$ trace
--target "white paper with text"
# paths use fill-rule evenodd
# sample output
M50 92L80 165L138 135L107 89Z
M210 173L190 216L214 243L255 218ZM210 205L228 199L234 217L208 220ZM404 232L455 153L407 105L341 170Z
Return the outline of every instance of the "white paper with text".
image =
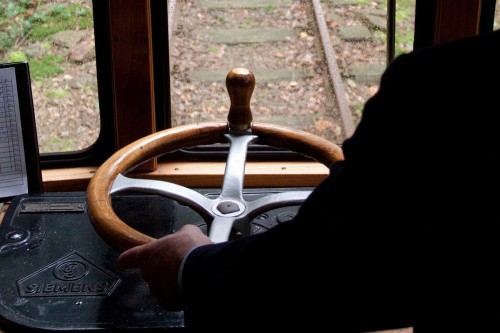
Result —
M27 173L22 132L20 112L17 88L15 68L4 68L0 70L0 198L15 196L21 194L28 193L28 188Z

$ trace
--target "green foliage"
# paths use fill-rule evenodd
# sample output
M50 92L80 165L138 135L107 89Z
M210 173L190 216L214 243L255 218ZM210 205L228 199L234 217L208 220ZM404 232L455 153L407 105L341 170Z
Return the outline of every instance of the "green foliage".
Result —
M77 150L77 146L74 140L69 138L62 138L58 136L52 136L46 140L40 147L40 151L55 152L66 152L73 151Z
M68 92L66 90L62 89L57 89L53 90L50 90L45 93L45 96L49 98L55 99L59 99L64 98L68 96Z
M395 39L395 57L407 52L413 48L414 32L414 26L412 21L410 25L409 22L412 18L414 14L415 0L397 0L396 5L396 23L398 27L396 30ZM401 22L405 22L405 29L401 23Z
M0 3L0 49L8 49L14 45L15 45L27 35L30 29L30 22L24 19L28 12L35 5L29 0L7 1L2 0Z
M374 37L378 39L380 41L385 44L387 43L387 36L385 32L379 31L375 31L374 33Z
M46 50L50 50L52 46L53 45L49 42L45 42L41 44L41 49Z
M44 10L39 11L30 18L33 27L31 37L32 40L43 40L58 32L65 30L85 29L93 26L92 12L90 8L86 8L76 4L67 5L59 4L60 5L49 6Z
M268 13L272 12L274 8L275 7L271 4L267 5L265 8L265 12Z
M354 109L354 113L360 117L362 114L364 107L364 103L362 102L357 102L356 104L355 102Z
M47 4L43 1L39 0L20 0L10 1L0 0L0 49L8 49L17 47L24 42L31 41L43 41L59 31L81 29L85 29L93 26L93 22L92 9L83 6L79 4L61 4L57 5Z
M251 26L254 21L252 18L245 18L241 24L238 26L241 28L246 28L250 26Z
M408 49L411 49L413 45L414 37L413 30L411 31L402 32L396 31L396 33L395 40L396 38L395 47L395 51L396 55L399 55L408 51Z
M8 62L18 62L27 61L28 59L27 55L24 53L20 51L14 51L8 54Z
M59 66L64 60L63 56L57 55L48 55L39 60L37 59L32 59L30 62L30 71L32 78L36 80L40 80L54 76L64 71L63 67Z
M408 21L414 11L414 5L415 7L414 0L412 1L398 1L397 3L395 16L396 22L399 22Z

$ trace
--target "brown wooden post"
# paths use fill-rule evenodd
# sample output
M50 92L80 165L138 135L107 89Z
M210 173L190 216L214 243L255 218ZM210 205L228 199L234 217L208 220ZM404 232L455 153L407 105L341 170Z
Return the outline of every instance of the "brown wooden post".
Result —
M481 8L482 0L437 0L434 41L435 44L464 37L473 36L479 34Z
M112 66L114 93L116 135L117 143L119 149L134 141L154 132L156 127L154 103L153 56L152 55L152 33L150 11L150 0L110 0L109 2ZM140 166L140 171L155 171L157 164L156 158Z

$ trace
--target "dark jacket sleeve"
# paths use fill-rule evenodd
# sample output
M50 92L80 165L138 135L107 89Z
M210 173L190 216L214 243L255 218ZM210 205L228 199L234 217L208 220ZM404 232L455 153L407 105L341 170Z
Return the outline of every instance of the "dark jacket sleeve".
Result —
M450 318L444 315L443 308L453 309L471 322L480 317L478 307L467 313L471 306L460 299L450 282L470 284L463 274L458 274L461 263L471 269L477 268L477 248L485 248L483 253L500 253L489 239L488 227L477 228L471 225L472 217L480 219L489 210L476 211L489 200L481 194L488 179L492 191L499 181L500 114L498 85L487 84L487 70L500 77L498 62L500 58L500 31L480 38L472 38L410 53L394 60L383 75L378 93L366 103L362 119L353 136L343 143L345 161L332 165L329 177L316 188L300 209L295 219L260 234L225 243L197 248L188 256L184 270L183 288L186 307L186 324L193 327L216 328L313 328L359 332L412 326L423 327L432 320L450 323ZM494 268L490 264L488 273L493 274Z

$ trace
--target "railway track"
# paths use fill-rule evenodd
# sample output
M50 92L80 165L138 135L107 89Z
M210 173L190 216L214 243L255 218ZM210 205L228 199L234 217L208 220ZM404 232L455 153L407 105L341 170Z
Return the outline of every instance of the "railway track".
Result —
M234 67L246 67L256 75L256 85L251 104L255 121L270 122L307 131L319 135L339 144L344 138L351 135L359 118L362 106L367 99L376 92L380 75L385 67L386 59L385 29L387 25L385 1L367 3L353 0L241 0L237 1L221 0L171 0L169 4L169 32L173 126L202 121L224 121L229 107L229 99L225 87L225 75Z

